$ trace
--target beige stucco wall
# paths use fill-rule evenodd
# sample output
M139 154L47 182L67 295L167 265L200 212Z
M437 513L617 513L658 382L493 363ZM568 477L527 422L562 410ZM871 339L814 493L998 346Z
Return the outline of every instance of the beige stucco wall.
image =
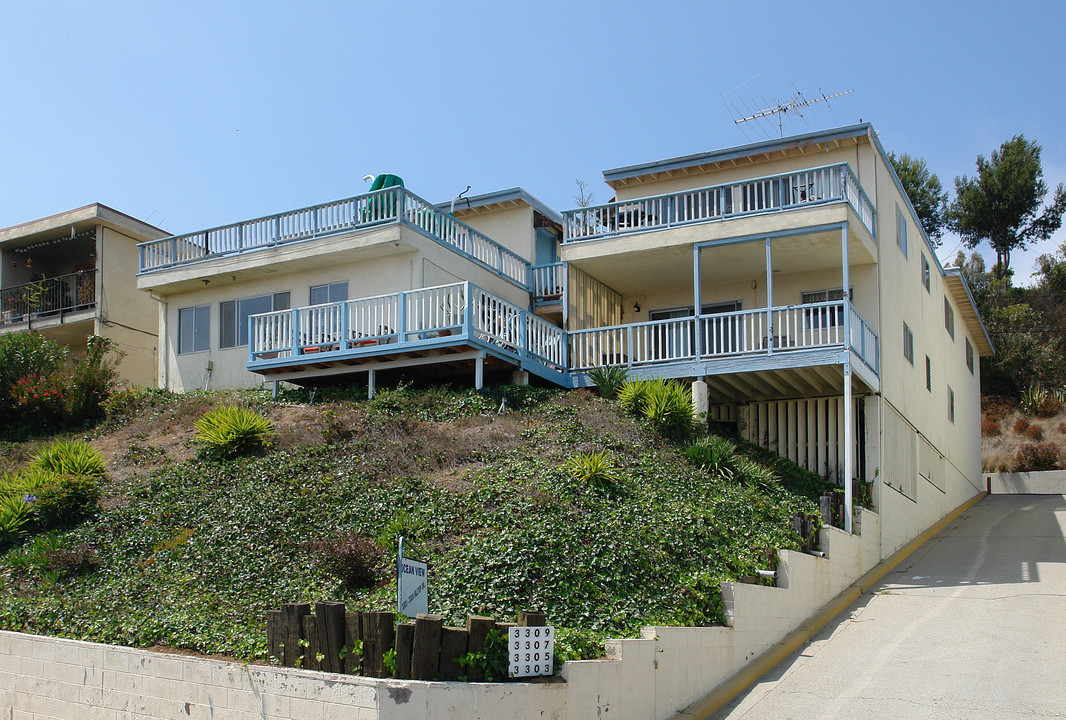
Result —
M348 300L374 296L467 280L523 308L528 307L528 292L485 268L405 227L397 250L385 256L360 257L338 252L323 257L316 263L305 254L294 252L294 244L286 249L293 260L275 263L272 274L250 276L213 274L208 284L198 283L188 289L166 295L165 311L161 306L160 335L165 337L166 366L162 369L157 382L176 391L252 387L262 384L262 377L247 370L248 350L246 345L228 349L219 349L219 302L289 291L291 308L310 305L310 286L343 281L348 281ZM178 310L208 304L210 316L210 351L177 355ZM227 264L234 265L234 259L226 259ZM246 253L251 256L261 251Z
M136 289L135 279L138 269L137 239L107 227L99 227L97 234L96 250L97 284L97 334L116 342L116 350L122 355L119 367L120 374L133 385L148 386L155 384L156 374L157 328L157 310L155 302L145 293Z
M479 209L473 211L463 212L460 208L456 208L456 217L466 224L470 226L529 261L533 262L535 246L535 230L533 224L533 208L528 205L522 204L516 207L504 208L494 208L490 211Z

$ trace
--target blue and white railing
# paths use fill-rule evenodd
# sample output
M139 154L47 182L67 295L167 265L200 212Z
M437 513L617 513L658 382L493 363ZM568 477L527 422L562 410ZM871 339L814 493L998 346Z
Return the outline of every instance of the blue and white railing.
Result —
M875 237L874 207L847 164L843 163L806 170L763 177L715 186L564 211L564 244L627 233L658 230L676 226L699 223L836 202L846 202L852 206L864 226Z
M379 354L417 345L437 345L455 340L475 339L521 359L528 358L563 373L567 365L565 332L525 309L496 296L469 282L464 282L342 302L253 315L249 318L249 362L322 353L340 353Z
M287 243L324 237L348 231L391 223L403 223L418 230L428 237L524 287L528 283L529 261L402 187L393 187L346 199L183 235L154 240L138 244L140 273L182 266L214 258L254 251Z

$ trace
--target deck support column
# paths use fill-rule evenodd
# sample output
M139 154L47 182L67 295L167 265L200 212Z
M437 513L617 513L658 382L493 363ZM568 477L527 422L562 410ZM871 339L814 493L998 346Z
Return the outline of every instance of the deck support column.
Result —
M845 359L843 368L844 374L844 447L845 519L845 532L852 532L853 500L853 491L852 484L854 456L854 438L852 394L851 343L851 315L850 274L848 248L848 226L846 222L841 225L842 291L844 298L843 318Z
M484 383L484 353L475 358L475 389L479 390L483 389Z
M706 424L708 419L709 409L709 396L708 385L701 377L692 382L691 393L693 409L698 418L701 423Z
M368 399L374 398L376 390L376 371L373 369L368 369Z
M766 348L768 353L772 354L774 350L774 343L775 331L773 327L773 316L772 312L773 302L772 256L771 243L770 238L766 238L765 243L766 265L766 288L767 298L766 321L767 334L766 341Z
M694 353L697 360L703 355L703 342L700 317L702 308L701 295L701 274L700 263L701 249L699 245L693 246L693 278L694 306L693 310L695 331L694 334Z

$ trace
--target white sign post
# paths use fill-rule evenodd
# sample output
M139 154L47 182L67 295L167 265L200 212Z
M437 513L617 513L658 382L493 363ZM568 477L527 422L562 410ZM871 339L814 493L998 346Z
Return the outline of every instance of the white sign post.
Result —
M426 563L405 558L403 537L400 536L397 560L397 612L411 618L420 614L428 614L428 567Z
M521 677L553 674L554 627L542 626L540 627L512 627L508 629L509 649L509 677Z

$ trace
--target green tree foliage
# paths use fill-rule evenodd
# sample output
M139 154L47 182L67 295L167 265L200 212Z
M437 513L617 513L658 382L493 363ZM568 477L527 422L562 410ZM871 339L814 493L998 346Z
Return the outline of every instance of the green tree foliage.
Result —
M986 160L983 155L977 157L977 175L972 179L964 175L955 179L956 196L947 213L951 229L958 233L970 248L975 248L986 240L997 253L996 278L1006 278L1013 249L1025 249L1030 242L1046 239L1061 226L1062 216L1066 208L1066 188L1061 184L1056 188L1050 204L1040 207L1049 189L1044 181L1040 157L1041 147L1035 142L1026 140L1023 135L1017 135L1005 143Z
M930 172L924 159L911 156L905 153L898 156L894 153L889 153L889 159L909 198L929 239L936 247L940 247L942 235L947 223L947 207L948 195L937 175Z

